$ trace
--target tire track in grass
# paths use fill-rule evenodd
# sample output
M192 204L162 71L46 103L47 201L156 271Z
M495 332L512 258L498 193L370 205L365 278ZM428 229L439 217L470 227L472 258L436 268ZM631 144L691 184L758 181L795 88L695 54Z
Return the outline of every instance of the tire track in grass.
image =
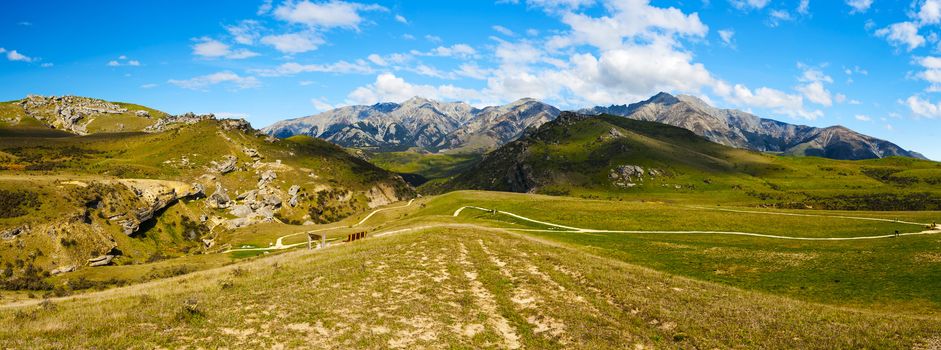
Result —
M520 337L515 328L509 322L509 321L498 312L495 296L484 287L483 283L478 280L478 273L476 268L472 262L468 259L469 253L465 244L461 241L458 261L466 269L465 276L470 283L472 293L475 297L475 301L480 309L487 315L488 320L492 326L502 338L504 348L513 349L517 349L521 348Z

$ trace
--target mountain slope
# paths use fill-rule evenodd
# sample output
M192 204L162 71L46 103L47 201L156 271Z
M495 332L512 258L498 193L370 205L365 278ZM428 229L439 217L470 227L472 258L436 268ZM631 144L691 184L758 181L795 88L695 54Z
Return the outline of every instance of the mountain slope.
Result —
M0 127L6 126L27 127L46 127L81 135L99 132L123 132L142 131L157 124L170 115L157 110L133 104L110 102L98 99L75 96L53 96L47 97L35 95L31 95L21 100L0 103Z
M606 115L592 116L563 112L557 119L490 153L479 163L439 187L428 189L432 192L465 189L525 192L592 197L648 196L655 200L706 198L713 202L798 208L821 207L833 209L920 210L941 208L941 190L935 185L941 182L941 164L909 158L894 157L861 161L846 161L808 157L785 157L734 148L711 142L688 130L664 124Z
M768 119L764 119L742 111L714 108L703 101L691 96L673 96L666 93L661 93L648 100L629 105L598 107L580 111L587 114L607 114L623 116L633 119L658 122L685 128L714 142L734 147L766 152L772 152L802 156L816 156L837 159L867 159L899 156L923 158L920 154L908 151L890 142L860 134L841 126L822 128L790 124Z
M18 249L0 249L0 262L28 261L39 271L68 271L101 264L132 264L194 253L226 249L228 233L258 224L282 222L292 224L333 222L371 208L413 197L413 190L398 176L378 168L323 140L302 136L281 140L256 132L245 120L221 120L207 117L164 117L154 132L97 133L83 136L26 126L0 127L0 201L5 209L0 215L0 244ZM2 281L9 288L39 288L25 284L26 270ZM90 257L103 259L89 262Z
M531 99L525 99L507 105L477 109L463 102L447 103L416 97L400 104L382 103L370 106L347 106L312 116L278 122L264 129L266 133L278 137L288 137L296 135L306 135L321 138L345 147L372 148L396 151L416 147L430 151L467 149L472 150L489 150L517 137L526 127L537 126L553 118L560 112L553 107Z

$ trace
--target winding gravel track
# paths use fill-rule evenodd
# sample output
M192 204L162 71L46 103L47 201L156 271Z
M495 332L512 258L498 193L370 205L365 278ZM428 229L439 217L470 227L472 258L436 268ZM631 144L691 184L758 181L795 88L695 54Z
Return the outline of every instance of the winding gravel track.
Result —
M917 232L872 236L844 237L799 237L763 234L758 233L727 231L653 231L631 230L607 230L587 229L561 225L532 219L513 213L472 206L467 206L457 209L452 216L457 218L464 209L471 209L507 215L521 220L561 229L566 231L542 229L528 229L506 228L509 230L529 232L564 232L587 233L615 233L638 234L712 234L746 236L775 239L811 241L842 241L865 240L891 238L899 236L909 236L937 234L941 233L941 229L936 229ZM799 214L763 212L759 211L737 211L748 213L777 215L781 214L785 215L804 216L826 217L861 220L883 221L914 225L927 226L927 224L912 223L885 219L854 217Z
M224 253L243 251L261 251L280 250L287 249L308 244L305 242L284 245L282 241L286 238L294 236L322 232L338 228L336 227L330 227L310 231L300 232L290 234L279 237L273 246L261 248L242 248L230 249L223 252ZM409 207L414 202L414 198L406 204L401 206L381 208L373 211L357 223L350 226L351 227L360 226L377 213L388 210Z

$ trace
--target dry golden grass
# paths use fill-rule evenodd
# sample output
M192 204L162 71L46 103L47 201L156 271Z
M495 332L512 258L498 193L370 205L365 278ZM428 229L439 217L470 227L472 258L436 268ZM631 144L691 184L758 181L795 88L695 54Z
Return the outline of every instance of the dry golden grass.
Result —
M174 278L60 300L0 308L0 348L220 348L619 348L903 348L936 346L941 323L937 318L915 318L824 306L682 278L590 254L559 244L497 230L454 226L391 235L316 251L298 251Z

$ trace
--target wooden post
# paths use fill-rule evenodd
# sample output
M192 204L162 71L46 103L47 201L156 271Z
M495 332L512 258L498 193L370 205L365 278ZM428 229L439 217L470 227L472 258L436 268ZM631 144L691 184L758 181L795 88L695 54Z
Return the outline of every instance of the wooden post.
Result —
M310 250L312 249L312 240L311 233L308 232L307 235L307 249Z

